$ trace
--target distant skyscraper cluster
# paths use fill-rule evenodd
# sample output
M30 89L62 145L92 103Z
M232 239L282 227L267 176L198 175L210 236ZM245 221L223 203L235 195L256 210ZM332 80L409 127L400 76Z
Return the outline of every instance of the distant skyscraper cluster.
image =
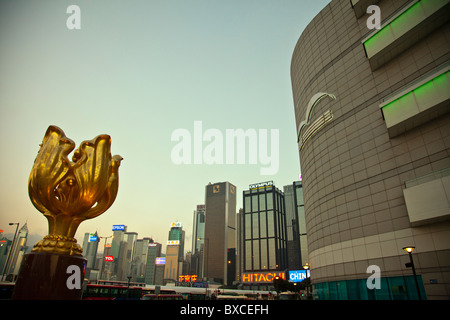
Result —
M19 225L17 222L17 230L12 241L3 236L3 230L0 230L0 266L1 276L0 281L3 280L14 281L18 274L21 262L24 254L31 250L27 245L27 239L29 231L26 222L19 230Z
M302 188L301 181L297 181L281 190L270 181L251 185L243 193L243 208L237 212L237 187L229 182L209 183L205 188L205 203L197 205L193 215L192 250L185 253L185 231L181 222L173 222L170 226L166 245L156 242L151 238L145 237L139 240L137 232L128 232L126 225L113 225L111 236L103 237L96 233L86 233L83 242L83 254L88 260L86 278L92 281L102 280L139 282L151 285L164 285L168 284L206 286L210 284L238 285L263 289L271 284L258 281L256 275L251 282L243 280L250 274L262 274L274 272L283 272L288 269L301 269L307 254L306 246L302 251L302 240L305 236ZM97 251L100 245L104 247L103 253L99 255Z
M279 271L283 273L288 269L302 269L302 260L307 261L307 249L301 251L301 237L305 237L302 186L300 180L284 187L284 192L278 189L271 181L251 185L243 193L243 208L236 212L236 201L237 187L228 182L208 184L205 191L205 205L198 205L194 213L193 248L191 258L191 270L204 281L219 283L227 285L239 285L240 287L262 289L272 285L271 281L260 281L255 278L251 281L244 281L247 274L264 274Z
M96 233L86 233L84 238L83 247L84 256L88 259L86 278L92 281L102 280L139 282L150 284L164 284L167 275L169 281L176 281L179 272L178 267L180 260L182 263L183 253L184 236L181 224L177 222L172 224L169 234L169 240L167 244L167 251L166 255L170 257L169 262L170 268L160 268L165 265L166 257L162 257L162 244L154 241L151 237L145 237L139 240L137 232L127 232L127 225L113 225L112 229L113 235L106 237L101 237ZM104 249L102 254L97 253L98 248L102 241Z

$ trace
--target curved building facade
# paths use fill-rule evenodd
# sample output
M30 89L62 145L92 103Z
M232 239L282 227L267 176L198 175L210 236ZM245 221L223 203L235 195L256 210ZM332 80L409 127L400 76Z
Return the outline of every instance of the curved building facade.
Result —
M450 77L449 69L450 35L449 14L450 4L448 0L347 0L332 0L309 24L301 35L294 50L291 63L291 77L297 129L297 138L302 172L308 245L312 281L315 297L322 299L448 299L450 295ZM380 29L368 29L378 16L366 12L371 4L380 9ZM417 277L413 276L409 255L403 248L409 246L415 246L412 256Z

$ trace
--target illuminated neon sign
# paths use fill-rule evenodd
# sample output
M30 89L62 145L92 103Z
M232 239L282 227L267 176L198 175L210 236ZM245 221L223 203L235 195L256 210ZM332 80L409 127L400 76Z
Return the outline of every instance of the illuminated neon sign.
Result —
M166 258L164 257L156 257L155 262L156 265L164 265L166 261Z
M283 272L252 272L250 273L243 273L242 276L242 282L245 283L272 283L275 277L279 277L285 280L285 273Z
M307 278L308 277L310 277L310 270L291 270L293 271L289 271L289 280L293 282L301 282Z
M196 282L198 277L197 275L180 275L179 277L179 281L177 282Z
M182 227L182 223L180 222L174 222L170 225L173 229L173 227L177 228L181 228Z
M249 187L249 189L253 189L260 188L268 186L273 186L273 181L267 181L265 182L258 183L254 184L250 184Z
M114 260L113 256L105 256L105 261L113 261Z
M125 225L113 225L112 231L124 231L125 229Z

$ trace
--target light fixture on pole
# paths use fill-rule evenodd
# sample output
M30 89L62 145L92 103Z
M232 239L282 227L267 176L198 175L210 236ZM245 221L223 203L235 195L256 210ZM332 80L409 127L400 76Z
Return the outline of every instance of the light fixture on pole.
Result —
M414 278L415 283L418 295L419 300L421 300L421 295L419 286L416 273L414 264L412 256L412 253L415 248L414 246L409 246L407 247L403 247L402 249L404 250L409 254L410 262L409 264L405 264L407 268L408 267L411 267L413 272Z
M304 266L303 264L303 269L307 270L306 271L306 276L305 281L307 281L308 277L307 275L309 268L310 270L310 265L306 262ZM309 289L310 283L306 282L307 296L306 295L307 299L309 299Z

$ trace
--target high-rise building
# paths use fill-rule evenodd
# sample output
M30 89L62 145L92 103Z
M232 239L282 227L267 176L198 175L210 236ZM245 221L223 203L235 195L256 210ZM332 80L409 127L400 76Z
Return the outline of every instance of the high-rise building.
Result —
M91 280L98 280L99 272L97 262L97 256L100 239L97 232L93 233L85 233L82 247L83 251L83 255L87 260L85 275L85 278Z
M165 264L166 258L164 257L157 257L155 261L155 272L154 281L153 281L155 285L164 285Z
M149 244L154 242L152 238L144 237L146 238L136 240L136 243L134 247L134 251L132 259L132 265L130 275L134 281L140 282L144 282L145 280L146 267L148 251Z
M241 282L241 275L243 274L244 270L244 259L245 261L244 251L245 241L243 233L244 231L244 219L245 217L243 208L240 208L238 213L236 215L236 221L237 225L236 226L237 230L236 245L236 253L237 257L236 266L236 278L237 282Z
M164 276L164 282L178 282L178 276L182 274L182 270L184 253L184 248L185 232L182 228L182 223L178 222L173 222L170 229L168 239L166 251L166 256Z
M11 247L12 241L3 236L3 230L0 230L0 280L4 280L2 278L5 270L9 252Z
M293 184L284 186L283 189L285 197L286 211L287 236L288 268L291 270L295 270L302 269L304 264L308 263L307 244L307 237L305 221L302 182L296 180Z
M197 205L197 207L195 211L194 210L193 225L192 248L192 253L194 254L202 250L203 244L204 244L205 232L205 214L206 206L204 205Z
M124 239L124 235L127 231L127 226L123 225L113 225L113 230L112 228L113 233L113 237L112 239L110 255L114 256L114 258L118 258L120 253L120 243L125 240Z
M112 270L111 271L110 279L117 279L117 271L123 271L122 267L122 263L119 262L120 258L121 249L125 248L123 244L124 240L124 235L127 230L127 226L123 225L113 225L113 236L111 244L110 255L113 256Z
M302 174L311 278L315 296L320 299L448 299L450 295L450 196L450 82L449 1L429 0L408 0L350 1L332 0L306 27L295 46L291 63L291 75L297 132L297 138ZM372 265L378 266L381 277L379 290L367 287L368 271ZM402 248L414 245L413 257L417 278L406 264L410 262L409 254Z
M145 272L145 283L150 285L155 284L156 258L161 256L161 252L162 246L160 243L154 242L148 244L148 249L146 265Z
M100 241L99 237L97 232L93 233L85 233L84 237L83 246L83 256L87 259L87 263L86 268L89 269L94 269L95 267L96 258L98 249L98 245Z
M179 247L178 240L174 240L168 242L166 249L166 255L164 273L164 283L170 282L174 282L173 283L178 281L179 271L179 254L180 250Z
M288 269L286 217L285 210L285 198L283 192L273 185L272 181L263 183L255 184L249 186L249 190L243 191L243 212L241 215L241 225L243 229L239 233L241 236L241 253L242 273L260 271L274 271Z
M134 232L124 232L124 241L127 245L123 252L120 256L121 262L121 268L120 272L121 276L121 280L128 280L128 276L132 276L133 271L132 268L134 266L133 261L134 256L135 252L135 247L138 237L138 233ZM134 274L133 282L136 280L136 274Z
M112 255L111 254L111 246L112 245L108 244L104 246L104 248L103 257L101 262L100 273L100 279L105 280L110 280L114 278L115 281L114 270L114 259Z
M87 248L89 241L89 240L91 233L85 233L83 238L82 251L83 256L85 256L86 251L87 253Z
M203 259L205 236L205 205L197 205L197 207L194 211L193 223L192 244L192 253L191 258L190 273L198 275L203 279Z
M112 229L113 233L109 255L113 257L113 261L108 261L108 267L110 268L108 276L109 276L109 279L116 280L123 280L123 277L126 277L126 264L124 258L128 249L128 244L126 241L125 235L127 231L127 225L113 225Z
M26 244L29 231L28 232L27 222L20 228L14 243L11 245L13 246L11 250L10 262L7 267L7 274L13 274L14 276L18 274L23 257L27 248Z
M171 224L171 228L169 232L168 239L170 241L178 241L179 249L180 250L179 254L179 258L183 260L184 254L184 250L185 232L182 228L182 223L180 222L174 222Z
M228 182L220 182L222 183L208 184L205 189L205 232L204 241L205 253L203 258L204 262L204 274L206 279L226 284L230 284L236 279L229 279L229 268L235 268L235 265L228 264L228 249L236 249L236 228L235 224L236 212L236 186Z

